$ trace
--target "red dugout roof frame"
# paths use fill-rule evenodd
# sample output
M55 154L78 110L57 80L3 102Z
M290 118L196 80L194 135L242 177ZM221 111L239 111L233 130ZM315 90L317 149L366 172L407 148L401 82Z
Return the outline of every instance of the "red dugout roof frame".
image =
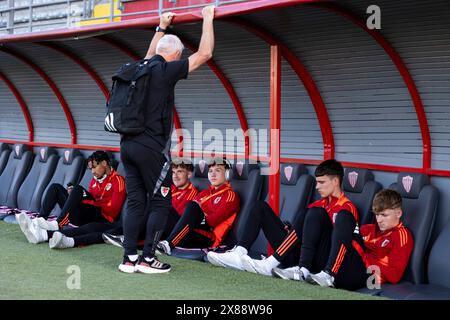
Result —
M418 90L406 66L399 55L382 35L376 31L370 30L357 17L337 6L319 3L314 6L332 11L348 19L368 32L383 48L389 55L404 79L413 101L420 125L423 143L423 164L422 168L405 167L365 163L343 162L344 166L358 167L391 172L407 171L424 173L428 175L450 177L450 170L437 170L431 169L431 142L427 119ZM47 40L52 39L68 38L75 39L79 37L105 33L109 31L130 28L144 28L150 25L156 25L160 22L158 17L150 17L92 26L29 34L7 36L0 38L0 43ZM239 14L245 14L265 10L281 8L301 4L316 3L321 1L295 0L282 0L275 2L271 0L260 0L223 6L216 9L216 18L222 18ZM119 148L99 146L77 145L71 128L73 144L64 144L29 142L12 140L0 140L6 143L23 143L34 146L46 145L64 148L97 149L103 149L118 152ZM201 9L192 12L180 14L173 20L175 24L197 21L201 20ZM319 164L320 160L286 158L280 158L280 162L295 162L314 165ZM324 147L333 151L323 158L334 155L334 142L330 147L324 142ZM186 152L185 155L196 156L203 156L203 153ZM175 125L180 122L175 117ZM275 38L273 43L280 44ZM267 158L259 158L263 161L267 161ZM239 157L241 155L229 155ZM321 122L321 129L324 129Z
M68 29L64 29L47 32L38 32L27 34L11 35L0 37L0 44L4 43L17 42L46 40L53 39L70 38L74 39L85 36L92 36L96 34L103 34L109 31L131 28L143 28L151 26L155 26L159 24L159 17L155 16L156 17L141 18L130 20L72 28ZM245 14L265 10L287 7L299 4L304 4L316 2L320 2L320 0L279 0L275 2L272 0L259 0L248 2L232 4L217 7L215 13L215 18L221 18L239 14ZM177 14L173 21L174 25L202 20L201 9L198 9L191 12Z
M4 52L20 60L25 64L32 68L47 84L53 92L58 100L64 112L69 126L71 137L71 143L76 145L77 141L77 137L76 126L68 104L61 92L54 81L37 65L27 57L18 51L14 49L0 46L0 51Z
M363 20L362 21L356 16L334 3L322 3L318 4L312 4L312 6L325 9L341 16L350 21L362 29L375 39L380 46L384 49L400 73L406 85L414 105L418 120L422 137L423 163L423 170L426 172L431 169L431 162L432 150L430 134L427 118L422 100L416 85L406 65L400 56L389 42L376 30L369 30Z
M0 79L2 79L6 84L14 96L20 106L26 122L28 130L28 136L29 142L33 142L34 140L34 128L33 123L28 107L21 94L14 85L9 79L9 78L1 72L0 73Z

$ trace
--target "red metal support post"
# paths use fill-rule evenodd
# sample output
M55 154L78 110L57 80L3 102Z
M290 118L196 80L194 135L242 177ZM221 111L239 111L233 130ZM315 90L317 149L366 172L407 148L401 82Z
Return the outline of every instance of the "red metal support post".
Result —
M98 74L94 71L92 67L91 67L77 55L68 49L55 44L50 42L36 43L42 46L47 47L60 53L68 58L81 67L94 81L102 92L107 100L109 96L109 91L107 87Z
M431 140L429 127L423 103L419 92L406 64L390 43L385 39L381 33L376 30L369 30L367 27L365 22L358 17L339 6L334 3L319 3L317 4L312 4L313 6L328 10L343 17L359 27L369 34L385 51L389 56L401 75L410 94L417 116L420 128L422 139L423 160L422 161L422 172L426 174L431 174L432 170L431 168L432 150Z
M213 59L211 59L206 62L208 66L221 82L223 86L227 92L232 102L239 120L241 128L244 133L244 142L245 150L244 154L246 159L251 154L250 143L248 132L248 122L241 103L239 98L236 93L233 86L229 80L219 66L215 63ZM178 35L186 47L193 52L198 51L198 47L195 46L189 41L185 38Z
M7 53L16 58L20 60L25 64L32 68L47 84L53 92L58 100L64 112L69 126L71 137L71 143L76 145L77 141L77 137L76 126L71 112L69 106L61 92L54 82L44 71L28 58L16 50L2 46L1 45L0 51Z
M2 79L6 84L15 97L17 101L20 106L26 122L28 130L29 143L34 141L34 128L31 116L27 105L19 91L17 89L14 85L4 74L0 72L0 79Z
M260 27L257 27L245 20L238 18L229 18L225 20L239 26L244 29L260 38L270 45L276 45L280 48L282 56L289 64L304 86L311 100L319 123L322 135L323 147L323 156L325 160L335 158L335 144L331 125L326 106L323 100L320 92L313 78L297 56L283 43L277 39L268 32Z
M281 121L281 48L277 45L273 45L270 49L271 54L270 77L270 139L269 162L270 169L269 180L269 204L275 213L279 216L279 203L280 181L280 174L279 170L280 162L280 143Z

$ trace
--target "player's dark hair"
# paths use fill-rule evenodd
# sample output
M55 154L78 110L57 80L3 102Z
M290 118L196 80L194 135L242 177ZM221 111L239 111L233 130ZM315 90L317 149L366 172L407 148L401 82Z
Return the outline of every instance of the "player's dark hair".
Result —
M110 158L108 154L104 151L99 150L94 152L88 157L87 161L88 167L90 162L91 164L94 160L97 163L101 163L102 161L106 161L107 165L110 166L111 166Z
M402 207L402 200L401 196L397 191L389 189L385 189L380 191L375 195L373 202L372 209L374 213L382 212L383 211L389 209L398 209Z
M190 160L186 158L175 158L173 159L172 160L172 168L180 168L185 169L190 172L193 172L194 168L193 164L192 164L191 160Z
M338 177L340 183L341 185L343 180L344 174L344 170L342 164L334 159L328 159L330 160L326 160L319 164L315 171L315 175L316 177L327 176L333 176Z
M224 157L215 157L211 159L207 162L208 168L213 166L220 165L224 166L226 170L230 170L231 169L231 165L229 161Z

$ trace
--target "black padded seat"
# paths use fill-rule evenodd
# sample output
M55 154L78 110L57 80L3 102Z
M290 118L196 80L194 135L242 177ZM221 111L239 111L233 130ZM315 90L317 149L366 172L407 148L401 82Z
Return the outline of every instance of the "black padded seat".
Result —
M424 260L435 218L437 210L439 196L437 188L431 185L428 176L418 173L399 173L397 183L391 185L390 188L396 190L401 194L403 203L402 207L403 211L402 220L404 224L412 232L414 239L414 248L407 268L404 275L403 280L417 284L423 284L425 279Z
M4 143L0 143L0 175L1 175L8 161L9 156L11 152L10 146L8 144Z
M204 190L208 188L210 184L208 178L208 166L206 161L202 159L198 161L198 163L194 165L194 171L192 176L191 181L196 188L200 191Z
M10 208L17 208L17 197L19 189L28 173L33 159L33 155L28 146L23 144L15 144L11 153L10 153L8 161L5 168L0 176L0 206L6 206Z
M36 156L30 171L24 181L18 192L18 208L28 210L33 212L37 212L40 210L42 198L44 191L51 179L54 173L59 158L55 149L48 147L41 147L37 156Z
M65 149L62 156L59 160L56 169L52 178L44 192L43 197L44 198L49 188L52 184L60 184L65 187L66 187L69 182L75 185L78 183L81 174L85 167L85 161L82 155L79 150L75 149ZM60 214L60 210L59 206L55 206L55 207L50 214L50 216L57 216Z
M450 300L450 277L448 276L450 272L450 252L448 248L450 241L450 222L449 220L433 244L428 261L428 284L414 284L410 282L405 282L394 285L387 284L382 286L382 291L380 295L394 299L419 300Z
M315 180L308 172L306 168L303 164L287 164L281 164L280 169L280 219L283 221L293 222L296 216L306 209L311 200L314 190ZM264 235L265 234L261 231L257 239L252 246L249 253L256 258L262 254L266 255L267 253L268 242Z
M260 168L258 164L251 164L247 162L238 161L233 165L230 180L231 187L236 193L240 200L240 210L235 220L231 229L224 242L227 246L232 246L236 243L239 236L243 232L242 217L248 213L254 203L259 199L262 185L262 178L260 174Z
M345 170L343 182L343 189L346 195L357 208L359 216L359 225L374 223L374 216L372 210L372 206L373 200L377 192L382 189L381 183L374 181L374 177L371 171L366 169L352 168L346 168Z

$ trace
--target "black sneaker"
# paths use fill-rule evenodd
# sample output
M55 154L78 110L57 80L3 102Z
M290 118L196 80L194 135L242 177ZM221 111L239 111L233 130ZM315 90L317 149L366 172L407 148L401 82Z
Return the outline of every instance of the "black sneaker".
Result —
M128 256L126 254L123 259L123 262L119 265L118 269L123 272L126 273L132 273L136 272L136 265L138 261L138 259L137 259L134 261L130 260Z
M171 266L168 264L158 261L156 257L150 258L150 261L148 261L142 256L140 256L136 265L136 272L146 273L147 274L164 273L168 272L171 270Z
M104 233L103 232L102 237L105 243L110 244L111 244L118 247L123 248L124 236L122 235L112 235L108 233Z

